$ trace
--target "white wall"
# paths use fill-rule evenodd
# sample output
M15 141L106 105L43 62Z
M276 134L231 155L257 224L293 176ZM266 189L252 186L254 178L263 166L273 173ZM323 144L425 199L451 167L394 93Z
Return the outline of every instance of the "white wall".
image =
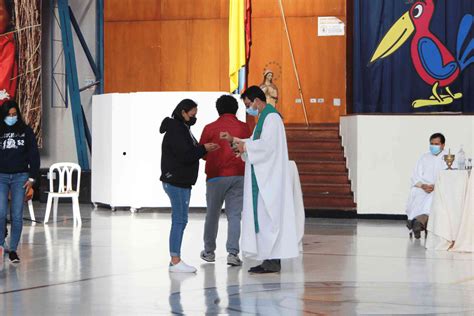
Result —
M191 129L194 136L199 140L204 127L219 118L215 106L216 99L227 92L139 92L137 93L117 93L95 96L93 102L93 148L91 200L96 203L107 204L114 207L170 207L170 201L163 189L160 179L161 173L161 146L164 135L160 133L159 129L164 118L169 116L178 103L183 99L190 98L198 104L197 122ZM193 189L190 202L190 207L206 207L206 187L205 162L201 159L198 180ZM235 95L239 103L239 110L236 116L241 120L245 120L245 107L242 101Z
M340 132L342 139L342 143L344 150L344 154L346 158L347 166L349 173L349 177L351 180L351 188L354 193L354 202L357 203L357 171L358 153L357 149L358 141L358 132L357 125L358 121L356 119L352 119L352 117L348 117L348 119L343 123L341 120L340 128Z
M43 41L42 54L43 70L42 74L43 84L43 147L40 151L41 157L41 168L48 168L52 163L60 161L66 161L77 162L77 158L72 120L71 108L52 108L52 106L62 106L59 95L51 93L52 80L51 75L51 58L52 52L50 46L50 37L60 38L59 29L51 30L50 23L53 18L49 5L49 1L43 1ZM96 0L70 0L69 3L80 26L93 57L95 58L96 54ZM87 60L76 37L75 39L75 47L77 64L79 79L79 86L84 86L86 80L95 78ZM81 99L90 126L91 120L91 108L93 91L86 91L81 94Z
M436 132L442 132L446 137L446 149L450 148L452 153L457 153L462 145L467 156L472 158L474 151L474 115L357 115L341 117L341 133L344 149L357 208L358 214L405 214L405 206L410 186L410 178L415 164L420 155L429 150L429 136Z

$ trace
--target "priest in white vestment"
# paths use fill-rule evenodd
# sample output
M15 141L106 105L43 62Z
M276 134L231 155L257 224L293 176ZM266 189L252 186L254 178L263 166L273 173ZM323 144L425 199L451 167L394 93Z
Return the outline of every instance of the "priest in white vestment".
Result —
M303 210L295 201L302 201L301 196L294 196L286 137L284 124L281 116L274 107L266 103L265 95L259 87L251 86L241 96L246 106L248 115L258 116L259 120L250 139L243 140L233 139L235 148L246 162L244 182L244 202L242 216L241 250L244 256L257 260L263 260L262 264L250 269L249 273L266 273L279 272L281 268L280 259L294 258L299 256L300 249L299 245L304 225L300 224Z
M407 226L414 234L418 240L422 231L426 230L428 218L430 213L433 197L432 193L435 189L435 183L441 170L448 168L443 157L448 153L444 150L445 146L445 139L444 135L440 133L435 133L430 138L430 152L422 155L418 161L412 175L411 182L412 187L408 201L406 210L408 218L408 222Z

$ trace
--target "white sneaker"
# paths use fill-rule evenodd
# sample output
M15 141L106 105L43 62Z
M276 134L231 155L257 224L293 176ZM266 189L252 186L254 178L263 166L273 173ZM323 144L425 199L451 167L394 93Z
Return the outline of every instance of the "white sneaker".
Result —
M169 272L176 273L194 273L198 270L195 267L188 265L181 260L179 263L172 265L174 264L170 263L169 268Z

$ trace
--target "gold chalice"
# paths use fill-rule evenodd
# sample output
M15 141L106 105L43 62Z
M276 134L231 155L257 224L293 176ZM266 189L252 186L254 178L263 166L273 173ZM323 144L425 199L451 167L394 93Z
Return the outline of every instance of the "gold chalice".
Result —
M455 159L455 155L450 153L446 155L443 156L444 160L446 163L448 167L447 170L452 170L452 168L451 168L453 163Z

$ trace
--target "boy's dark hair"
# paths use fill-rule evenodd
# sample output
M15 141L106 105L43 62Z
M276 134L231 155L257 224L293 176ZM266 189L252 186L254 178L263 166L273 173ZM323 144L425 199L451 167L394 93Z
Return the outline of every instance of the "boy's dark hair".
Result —
M219 115L228 114L236 114L238 109L238 103L236 99L233 96L229 95L221 95L216 101L216 107Z
M430 136L430 142L434 139L439 138L441 142L441 144L445 144L445 136L442 134L440 133L436 133Z
M247 88L241 96L241 99L247 98L252 102L257 98L264 102L266 102L266 97L264 92L257 86L252 86L248 88Z

